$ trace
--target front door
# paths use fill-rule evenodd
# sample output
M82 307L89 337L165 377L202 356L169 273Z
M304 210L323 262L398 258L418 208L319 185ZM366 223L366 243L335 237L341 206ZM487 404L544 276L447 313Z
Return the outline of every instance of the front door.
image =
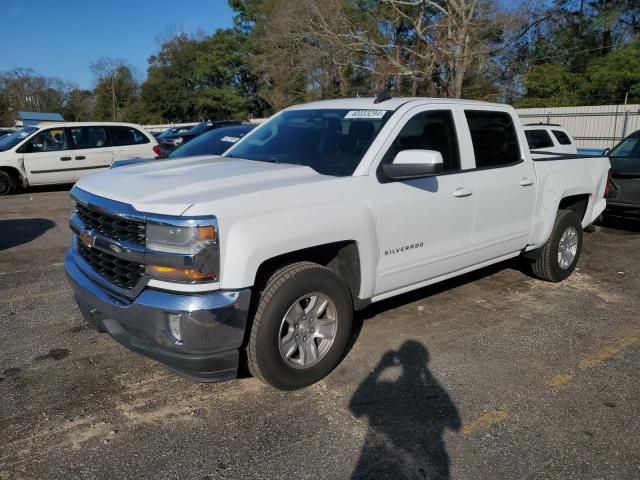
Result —
M110 167L113 155L112 151L111 142L107 130L104 126L82 126L80 127L74 127L69 129L74 143L74 150L73 155L75 163L75 179L77 180L87 174L93 173Z
M72 183L74 179L74 166L73 153L70 149L67 134L64 128L53 128L41 131L25 142L17 152L23 154L25 168L29 184L34 185L60 183Z
M383 149L384 155L380 163L391 163L400 150L411 149L433 150L441 153L445 169L441 175L402 181L387 181L383 179L376 184L374 193L378 222L378 263L376 295L383 295L388 292L410 288L416 284L448 274L467 266L472 250L472 231L474 220L475 199L472 171L465 172L469 156L461 155L456 123L460 121L453 108L417 107L407 113L397 126Z

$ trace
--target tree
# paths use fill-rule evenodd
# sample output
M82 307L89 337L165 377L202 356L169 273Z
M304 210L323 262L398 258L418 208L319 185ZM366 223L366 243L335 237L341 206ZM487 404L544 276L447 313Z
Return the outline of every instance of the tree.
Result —
M76 122L79 121L87 121L92 119L95 106L95 98L94 93L90 90L80 89L77 85L73 85L68 93L67 98L65 103L64 114L65 119Z
M632 68L638 68L635 62L638 28L637 18L640 12L640 2L625 0L557 0L551 8L544 13L543 19L531 33L527 44L523 45L520 54L524 73L523 80L526 95L517 103L522 106L554 106L587 105L623 102L628 91L634 95L637 78Z
M95 105L94 116L96 120L106 120L121 121L129 119L129 110L137 103L139 96L139 84L135 77L133 68L123 59L101 58L91 64L90 68L94 76L95 84Z
M247 36L237 29L217 30L213 35L200 40L181 34L163 44L159 53L149 59L148 77L142 88L142 99L146 109L152 116L173 122L203 119L245 118L250 115L262 115L265 104L256 95L256 81L250 70Z
M510 15L497 15L492 0L300 0L293 2L282 0L231 0L231 5L238 9L237 23L251 30L252 46L255 52L253 68L260 77L262 94L276 108L315 98L329 98L352 95L368 95L388 89L397 94L461 97L466 91L473 96L483 96L497 93L490 80L498 69L494 59L504 43Z
M55 112L59 113L63 112L68 90L68 84L57 78L44 77L29 69L19 68L9 72L0 72L0 116L3 124L11 124L15 119L15 115L20 111Z

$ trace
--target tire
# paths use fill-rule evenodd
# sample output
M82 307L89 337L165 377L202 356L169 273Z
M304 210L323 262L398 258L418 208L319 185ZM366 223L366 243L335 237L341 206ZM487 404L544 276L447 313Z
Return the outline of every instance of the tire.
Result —
M16 183L14 178L6 171L0 171L0 196L5 196L10 194L14 192L16 187Z
M537 258L532 265L532 271L535 276L540 279L551 282L559 282L569 277L574 270L579 259L582 248L583 240L583 233L579 216L575 212L567 210L560 210L557 215L555 222L548 240L540 250ZM569 262L569 256L562 259L559 255L559 251L561 247L561 241L566 232L570 232L574 235L569 242L565 242L565 245L573 245L575 242L575 252Z
M328 268L309 262L300 262L281 268L270 277L259 296L247 348L247 362L250 373L262 381L282 390L291 390L306 387L320 380L333 370L345 353L352 328L353 306L350 294L343 280ZM327 300L325 310L320 314L320 306ZM316 355L315 362L312 354L315 349Z

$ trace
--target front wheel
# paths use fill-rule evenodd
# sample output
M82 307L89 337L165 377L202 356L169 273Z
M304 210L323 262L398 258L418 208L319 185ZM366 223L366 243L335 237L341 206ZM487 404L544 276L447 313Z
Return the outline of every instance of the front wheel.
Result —
M328 268L309 262L300 262L280 269L271 276L260 294L247 349L248 366L251 373L261 380L279 389L290 390L305 387L316 382L325 376L338 364L345 352L352 327L353 307L349 291L340 277Z
M4 171L0 171L0 196L5 196L11 194L15 190L16 184L15 180L8 172Z
M559 282L569 277L574 270L579 258L582 249L583 235L580 219L575 212L567 210L560 210L548 240L540 250L539 254L532 266L533 273L538 278L552 282Z

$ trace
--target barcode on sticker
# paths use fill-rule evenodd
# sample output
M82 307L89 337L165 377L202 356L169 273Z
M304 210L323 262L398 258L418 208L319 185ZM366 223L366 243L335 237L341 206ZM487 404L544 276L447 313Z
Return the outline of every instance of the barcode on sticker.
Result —
M347 119L379 119L383 118L386 113L386 110L354 110L348 112L344 118Z

